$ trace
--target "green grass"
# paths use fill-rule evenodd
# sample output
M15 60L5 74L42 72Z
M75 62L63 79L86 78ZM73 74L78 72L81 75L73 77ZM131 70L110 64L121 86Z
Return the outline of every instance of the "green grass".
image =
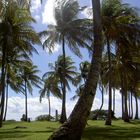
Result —
M130 123L123 123L125 122L118 120L120 121L113 121L112 126L105 126L104 123L106 122L102 121L88 121L88 125L89 124L86 128L83 135L82 140L140 140L140 121L133 121ZM59 123L53 122L33 122L29 123L23 122L6 122L2 128L0 128L0 140L43 140L48 140L46 139L50 136L53 131L57 129L60 125ZM27 127L25 128L19 128L15 129L16 126Z

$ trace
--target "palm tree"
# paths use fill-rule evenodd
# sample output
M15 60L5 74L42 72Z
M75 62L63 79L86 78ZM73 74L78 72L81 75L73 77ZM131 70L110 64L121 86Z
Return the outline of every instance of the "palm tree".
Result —
M33 48L33 43L40 43L40 41L37 34L35 32L30 25L30 23L34 21L28 11L28 9L25 13L25 8L23 11L19 6L16 2L17 1L7 1L9 2L5 5L5 9L1 18L0 29L0 39L1 45L0 43L1 49L1 53L2 57L1 64L2 62L1 69L1 104L0 123L0 128L2 125L2 121L4 109L5 92L5 88L6 64L7 62L6 57L8 57L8 52L11 52L16 49L21 51L25 53L26 54L31 55L33 51L36 51L34 47ZM18 9L18 13L17 11Z
M25 54L21 52L18 52L17 48L16 50L11 51L7 52L6 65L6 69L5 67L6 73L6 94L5 92L6 96L5 109L5 113L3 119L4 120L6 120L7 107L8 103L8 87L10 86L12 90L13 90L18 93L19 92L23 92L22 84L21 83L22 79L21 79L19 75L18 77L18 72L20 67L23 67L24 63L26 60L30 60L29 56L28 56Z
M47 30L40 33L40 36L43 37L43 36L47 37L43 44L44 47L48 47L50 51L51 52L55 46L56 43L61 44L62 44L62 52L63 56L64 66L63 68L65 69L65 61L66 54L65 47L66 43L72 52L74 52L77 56L81 57L81 54L79 50L79 47L85 47L90 48L87 42L88 40L88 42L92 40L92 33L90 29L91 26L92 28L90 20L86 19L79 19L77 18L79 11L81 11L77 1L73 0L65 0L63 1L58 1L60 2L56 3L55 12L56 25L48 25L48 29ZM66 88L66 83L63 83L63 99L65 98ZM62 118L64 119L59 119L63 121L62 122L66 121L66 117ZM62 77L64 78L65 76L65 70ZM62 82L66 81L63 78Z
M28 97L27 94L28 96L27 92L29 92L32 96L32 86L34 86L38 88L40 88L40 86L42 83L40 78L37 74L39 73L39 70L37 70L37 66L32 64L32 62L27 61L25 65L21 68L21 72L20 74L22 78L23 82L24 89L25 101L25 121L28 121L28 108L27 104L28 105L27 101Z
M58 84L61 88L62 92L62 110L61 114L60 121L62 124L65 120L66 122L66 106L65 108L66 100L66 89L70 90L70 87L69 82L70 82L74 85L78 84L77 83L77 81L75 77L79 74L76 71L76 66L75 68L74 63L71 58L67 56L66 58L65 56L65 68L64 70L64 65L63 56L59 56L54 66L51 62L49 65L52 70L53 71L50 71L44 74L44 77L49 76L53 77L58 79ZM64 78L64 74L63 76L64 72L65 72L65 76ZM64 84L65 82L65 86Z
M90 111L95 94L99 76L101 60L102 58L102 31L101 20L100 5L100 1L98 0L93 0L92 3L93 1L94 19L94 53L92 54L92 58L90 70L88 76L88 77L83 93L80 97L69 118L67 122L62 125L59 130L55 132L50 136L49 140L71 140L80 140L81 138L82 133L85 127L88 116Z
M60 88L58 86L58 79L55 77L52 76L48 77L44 79L43 78L44 85L43 89L40 90L40 103L42 100L42 98L46 96L48 100L49 108L49 118L51 115L51 110L50 97L50 93L52 93L52 95L56 97L61 98L62 95L61 94ZM49 119L50 121L50 118Z
M88 61L84 61L80 63L80 66L81 76L84 80L84 83L86 83L87 78L90 67L90 63Z
M118 55L118 51L125 48L125 42L124 46L118 47L121 45L118 45L118 41L120 41L119 37L120 38L126 38L126 33L129 31L135 29L130 25L135 23L138 21L137 18L138 17L134 9L131 8L127 5L123 4L122 5L120 0L114 0L110 1L108 0L104 0L102 4L102 14L103 28L104 34L106 41L108 54L109 64L109 69L111 69L111 59L110 55L111 51L110 45L112 44L116 44L116 52ZM108 81L109 89L109 100L108 117L106 123L106 124L111 125L111 100L112 96L111 91L112 82L110 77ZM125 102L126 104L127 96L127 95L123 96L126 98ZM124 76L123 76L124 78L126 77ZM126 112L125 114L127 114ZM125 107L126 109L126 106Z

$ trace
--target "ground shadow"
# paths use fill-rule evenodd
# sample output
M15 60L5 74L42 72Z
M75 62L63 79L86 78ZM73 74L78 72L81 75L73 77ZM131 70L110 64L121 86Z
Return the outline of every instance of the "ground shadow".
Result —
M132 128L126 127L128 128L123 127L113 126L106 127L92 126L92 127L90 126L86 128L82 137L83 139L84 140L133 140L135 138L139 138L140 140L140 128L136 127L130 127ZM91 135L92 134L94 135Z
M17 139L16 138L20 139L21 138L30 136L36 133L51 133L56 130L56 128L50 127L48 128L47 128L41 131L39 130L31 130L18 128L16 129L14 128L6 129L2 131L0 131L0 139L4 139L8 138L15 139L13 138Z

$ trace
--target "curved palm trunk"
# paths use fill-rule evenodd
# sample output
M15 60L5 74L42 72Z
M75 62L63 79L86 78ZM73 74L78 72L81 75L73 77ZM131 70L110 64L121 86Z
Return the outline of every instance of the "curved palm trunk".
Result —
M65 64L66 66L65 57L66 57L65 54L65 44L64 35L63 38L63 44L62 44L63 58L64 68L63 73L61 79L62 77L62 94L63 92L62 99L62 109L60 118L60 122L63 123L66 121L67 121L66 112L66 90L65 75Z
M2 61L1 76L1 91L0 92L1 96L1 100L0 113L0 127L2 127L3 116L4 114L4 109L5 95L5 83L6 71L5 67L6 63L6 48L4 47L2 47Z
M108 107L108 111L107 118L105 124L106 125L111 125L111 121L112 107L112 95L111 82L111 74L109 74L109 80L108 84L109 90L109 96ZM107 36L107 48L108 54L109 68L109 72L111 72L111 63L110 50L110 46L109 39Z
M136 106L136 110L135 119L138 119L138 100L136 95L134 95L135 99Z
M27 100L27 84L25 79L25 121L28 121L28 113Z
M131 91L131 117L133 120L133 95Z
M92 57L90 70L88 76L85 87L83 93L80 97L71 114L67 122L62 125L57 131L52 134L48 140L81 140L81 136L84 129L87 123L87 119L90 113L90 112L95 95L96 90L99 77L101 63L102 53L102 28L101 24L100 7L100 1L98 0L93 0L92 2L94 3L93 7L94 11L94 34L94 52Z
M8 82L7 80L6 91L6 97L5 108L5 112L4 116L3 121L6 121L7 110L8 100L8 90L9 84L8 86Z

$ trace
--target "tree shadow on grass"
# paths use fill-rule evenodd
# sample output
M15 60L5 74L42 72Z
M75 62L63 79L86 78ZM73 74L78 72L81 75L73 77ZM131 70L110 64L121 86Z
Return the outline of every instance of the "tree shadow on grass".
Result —
M135 138L139 138L140 140L140 128L132 127L131 128L127 127L126 128L124 127L113 126L107 127L99 127L95 126L94 128L94 126L90 127L92 126L86 128L82 137L83 139L81 140L133 140Z
M128 123L136 125L140 124L140 120L132 120L132 121Z
M16 130L15 128L3 130L4 131L0 131L0 139L4 139L8 138L15 139L13 138L17 139L16 138L20 139L21 138L30 136L37 133L51 133L57 129L55 128L50 127L48 128L47 128L41 131L39 130L32 130L17 128Z

